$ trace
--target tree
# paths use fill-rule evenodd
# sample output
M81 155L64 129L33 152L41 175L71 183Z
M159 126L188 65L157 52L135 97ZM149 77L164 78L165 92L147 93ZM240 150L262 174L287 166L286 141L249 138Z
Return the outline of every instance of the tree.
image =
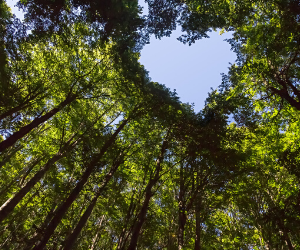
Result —
M299 99L298 80L299 42L299 23L298 16L300 12L299 2L293 1L236 1L220 3L219 1L212 1L208 4L201 1L187 1L187 5L189 9L187 13L181 21L183 29L188 34L182 36L181 40L190 44L203 37L208 37L207 33L213 29L223 29L223 31L233 31L233 38L228 40L231 45L233 50L237 53L237 63L232 65L227 79L233 84L229 85L234 88L237 92L241 92L252 97L256 100L263 100L276 109L282 104L287 103L299 111Z
M136 1L35 1L18 2L26 12L23 24L12 16L4 3L0 5L1 16L0 65L1 82L0 119L1 146L0 163L0 249L196 249L298 249L300 244L299 233L299 166L298 57L298 22L299 7L295 1L178 1L147 1L150 13L145 17L139 16L140 9ZM187 33L179 39L192 44L197 39L208 36L208 31L218 28L234 32L234 38L229 41L238 55L238 61L223 78L221 86L209 94L204 108L196 114L190 105L181 103L176 93L162 84L152 82L147 72L138 61L138 52L151 34L161 37L170 34L179 22ZM31 25L31 33L26 33L27 25Z

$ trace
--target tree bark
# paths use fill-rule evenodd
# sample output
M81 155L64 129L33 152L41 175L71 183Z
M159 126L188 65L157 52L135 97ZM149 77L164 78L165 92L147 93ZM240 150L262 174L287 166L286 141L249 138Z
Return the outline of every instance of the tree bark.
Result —
M84 213L81 217L75 228L71 234L69 236L66 241L64 245L64 250L71 250L76 240L82 229L85 225L93 210L97 202L97 200L100 195L100 193L95 196L90 204Z
M99 231L98 231L92 241L92 246L91 244L90 250L94 250L94 248L95 248L99 233ZM102 223L104 219L104 215L102 215L101 219L98 226L99 230L100 230Z
M0 115L0 121L4 119L9 116L13 115L15 113L20 111L25 108L28 108L30 106L30 102L36 98L40 93L41 95L41 92L37 92L22 103L15 107L10 109L5 112L1 114Z
M133 230L130 243L128 248L126 249L129 250L135 250L136 248L141 229L145 221L147 212L151 198L154 194L152 191L152 189L159 179L160 178L161 164L163 160L164 154L167 148L167 144L168 144L166 140L165 139L162 145L161 152L157 161L154 178L150 178L149 182L146 187L145 192L145 198L141 209L138 215L137 221L136 222L133 228Z
M125 244L126 244L128 238L128 234L126 238L125 236L126 232L129 221L135 208L134 195L134 191L131 198L131 201L126 215L125 220L123 224L124 225L120 236L119 239L117 247L117 250L119 250L123 249Z
M28 240L27 241L27 245L24 249L24 250L28 250L32 249L33 246L36 240L41 238L42 234L43 234L43 230L47 225L50 221L52 217L56 207L57 203L53 203L53 204L50 210L45 218L45 219L42 225L38 228L36 228L36 231L32 237Z
M149 182L146 188L146 192L145 197L142 208L141 209L138 215L138 218L136 223L135 224L132 235L129 247L128 246L127 250L135 250L137 245L138 240L142 226L144 223L146 216L147 212L151 197L153 196L153 194L151 190L153 186L154 186L156 182L152 180L152 181Z
M24 170L19 173L19 175L14 178L5 188L0 191L0 196L2 196L4 194L16 183L17 179L18 179L22 176L23 172L24 174L24 175L19 183L19 186L22 187L22 185L25 179L33 168L41 161L41 158L38 159L34 161L33 162L28 168ZM24 172L25 171L27 172L24 173Z
M33 177L24 187L20 189L18 193L17 193L9 200L2 205L0 209L0 222L2 222L23 198L34 186L44 175L54 163L64 157L63 156L62 154L57 153L57 154L50 159L44 166L44 167L39 170Z
M120 158L120 160L116 162L107 175L106 175L103 183L97 192L95 196L90 204L84 213L81 217L78 223L73 231L69 236L65 242L63 250L72 250L72 247L76 241L82 229L85 225L91 214L96 204L98 199L102 193L102 192L111 179L113 175L120 165L121 165L122 161Z
M196 226L196 231L195 246L195 250L201 250L201 229L202 231L201 222L201 200L199 199L197 199L195 207ZM200 198L199 195L200 195L198 192L198 198Z
M24 147L21 145L17 145L13 150L12 148L12 152L9 152L7 156L0 162L0 168L2 168L11 158L12 157L20 150Z
M178 233L178 250L180 250L183 248L184 240L184 232L186 221L186 217L185 210L186 212L185 206L185 202L184 197L185 193L184 189L185 189L184 185L183 168L183 164L181 164L180 171L180 183L179 198L178 196L179 201L179 205L178 210L179 208L178 226L179 224Z
M294 248L292 244L289 236L285 226L284 224L285 223L281 221L281 218L278 218L277 223L279 227L282 231L283 233L283 237L287 245L289 250L294 250Z
M273 87L269 87L270 90L274 93L278 95L283 99L285 100L292 106L298 110L300 110L300 102L296 101L293 97L291 97L286 89L282 89L278 90L278 89Z
M42 179L45 174L50 168L54 163L61 159L65 156L64 152L72 148L76 145L76 142L71 145L69 145L71 139L73 138L71 137L59 151L50 159L47 162L26 184L23 188L22 188L9 200L4 204L1 206L0 211L0 222L2 222L23 198L35 185L38 182Z
M106 143L105 143L100 152L88 165L84 173L81 178L81 179L77 184L63 204L57 209L53 218L47 227L44 233L44 236L40 243L39 243L32 249L35 250L43 250L46 245L48 241L54 232L56 228L69 208L77 197L83 188L88 179L92 173L96 165L108 149L114 142L116 138L119 133L125 126L127 124L128 120L124 120L117 130L115 132Z
M0 152L4 151L6 149L11 146L20 139L24 137L26 135L32 130L49 119L64 108L66 106L75 100L77 96L75 95L70 95L62 102L55 108L48 112L44 115L40 117L36 118L29 124L23 127L18 131L14 133L9 137L5 140L0 143Z
M35 166L40 163L43 158L39 158L33 162L27 169L25 173L20 181L20 182L19 186L22 187L27 177Z
M180 208L181 210L179 212L179 225L178 242L178 248L179 250L183 249L184 243L184 232L185 228L186 220L185 210Z

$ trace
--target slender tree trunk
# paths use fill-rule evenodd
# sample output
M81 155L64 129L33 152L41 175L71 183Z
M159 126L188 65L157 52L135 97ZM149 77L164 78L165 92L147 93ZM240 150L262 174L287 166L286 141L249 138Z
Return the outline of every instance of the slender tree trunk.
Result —
M294 250L294 248L292 244L289 236L287 232L286 228L284 224L285 223L281 221L281 218L279 218L277 222L278 225L281 230L282 230L284 239L287 245L289 250Z
M0 121L6 118L7 117L12 115L17 112L22 110L26 104L24 103L21 104L5 112L0 115Z
M82 229L85 225L91 214L97 202L97 200L100 196L101 195L103 190L107 185L111 179L113 175L118 168L122 162L122 160L120 160L116 162L107 175L106 175L103 183L97 192L95 196L90 204L84 213L81 217L73 232L70 234L66 241L64 245L64 250L72 250L72 248Z
M26 171L19 184L20 187L22 187L23 181L24 181L26 177L34 167L35 166L41 161L41 157L40 159L33 161L33 163L26 169L25 169L19 173L19 175L14 178L5 188L0 191L0 196L1 196L7 192L8 192L9 189L16 183L17 179L19 179L22 175L24 172L25 171Z
M180 182L179 199L179 209L178 226L179 224L178 233L178 250L180 250L183 248L184 242L184 232L186 221L185 206L185 202L184 197L185 193L184 189L185 189L184 185L183 168L183 164L181 164L180 171Z
M195 246L195 250L201 250L201 229L202 231L201 222L201 203L200 199L197 199L196 201L195 208L196 226L196 231ZM198 198L200 198L199 195L200 195L198 192Z
M92 241L92 246L91 244L90 250L94 250L95 245L96 247L97 238L98 240L99 231L98 231ZM101 219L98 226L99 230L100 230L102 223L104 219L104 215L102 215Z
M285 240L288 246L289 250L294 250L295 249L292 244L289 236L287 232L285 230L284 233Z
M133 229L133 231L129 247L128 246L127 250L135 250L137 245L138 240L142 226L145 220L151 197L153 196L153 194L151 190L154 185L155 185L156 181L150 180L150 181L147 186L146 189L145 199L144 200L143 205L138 215L138 218Z
M196 227L195 250L201 250L201 232L202 228L201 223L201 218L202 198L202 192L201 192L207 180L206 176L203 177L197 170L196 187L197 185L197 187L195 191L195 211L196 223Z
M37 92L22 103L15 107L10 109L5 112L1 114L0 115L0 121L4 119L9 116L13 115L13 114L22 110L30 106L30 102L36 98L40 93L41 95L41 92Z
M11 239L10 243L13 242L19 241L20 239L15 233L17 232L19 228L23 226L23 225L24 224L20 223L16 225L12 231L11 236L12 239ZM32 216L32 214L28 214L28 212L23 212L27 210L22 209L26 207L26 204L25 204L20 207L20 212L14 217L19 217L19 218L28 216ZM32 202L35 197L39 194L44 187L42 184L30 197L29 196L27 202L30 203ZM4 246L1 248L0 249L10 249L8 244L8 246ZM13 218L9 223L9 224L13 224L15 218Z
M23 198L35 185L38 182L42 179L45 174L50 168L54 163L61 159L65 156L64 152L69 149L73 148L76 144L76 142L71 145L69 145L70 141L74 138L70 138L60 150L50 159L48 161L26 184L26 185L17 192L11 199L1 206L0 211L0 222L2 222Z
M300 189L298 192L297 203L298 211L299 217L300 215Z
M96 165L108 149L114 142L116 138L120 131L124 128L128 121L129 120L124 120L117 130L115 132L106 143L105 143L100 152L88 165L84 173L81 178L81 179L77 184L63 204L57 209L53 218L46 229L44 233L44 236L40 243L39 243L32 249L37 250L43 250L46 245L48 241L54 232L56 228L67 211L74 201L76 199L83 188L88 179L92 173Z
M77 96L75 95L70 95L62 102L55 108L48 112L44 115L40 117L36 118L29 124L23 127L18 131L13 134L5 140L0 143L0 152L4 151L6 149L11 146L20 139L24 137L26 135L32 130L49 119L69 104L75 100Z
M186 221L186 217L184 208L180 208L179 215L179 225L178 242L178 248L179 250L183 249L184 243L184 233Z
M0 209L0 222L2 222L23 198L34 186L44 175L54 163L64 157L63 156L62 154L57 154L51 158L44 166L44 167L40 169L26 185L22 188L9 200L2 205Z
M133 230L130 243L128 248L126 249L129 250L135 250L136 248L141 229L145 221L147 212L149 206L150 200L153 195L152 189L160 178L161 164L163 160L164 154L167 148L167 144L168 144L166 140L165 139L162 145L161 152L157 161L155 172L155 176L149 180L149 182L145 190L145 198L141 209L138 215L137 221L136 222L133 228Z
M119 250L123 249L125 244L126 244L127 240L128 237L125 237L126 232L129 220L130 219L135 208L134 201L134 192L132 195L130 204L123 224L124 225L122 231L122 232L119 238L117 249Z
M2 96L6 94L8 92L9 88L10 78L8 73L6 69L7 65L8 65L8 61L5 42L4 41L4 37L6 36L7 32L7 28L5 22L3 18L1 18L0 23L1 21L0 28L0 81L3 89L0 94L1 100L2 98ZM2 100L1 103L3 103ZM1 11L3 14L2 10Z
M32 163L30 167L28 167L27 171L25 173L20 181L20 182L19 186L22 187L27 177L35 166L41 162L42 158L40 158L38 159Z
M9 249L8 246L5 246L10 239L12 237L10 236L8 237L7 237L5 241L0 245L1 249Z
M97 200L100 195L100 193L95 196L90 204L84 213L81 217L75 228L71 234L69 236L66 241L64 245L64 250L71 250L74 244L82 229L85 225L93 210L97 202Z
M77 184L75 188L73 189L71 193L65 201L55 212L55 214L53 218L45 230L43 238L39 244L34 247L34 250L40 249L44 249L48 241L53 233L60 222L62 218L75 199L77 198L84 185L87 181L93 170L93 166L89 166L84 173L81 178L81 179Z
M12 157L20 150L24 147L21 145L16 146L10 153L9 151L9 154L5 157L4 157L3 161L0 162L0 168L2 168L11 158Z
M24 250L28 250L32 249L33 246L37 239L40 239L43 233L44 228L45 228L50 221L53 216L55 209L57 205L57 203L53 203L53 204L45 219L43 223L40 227L36 229L36 231L32 237L28 240L27 241L27 245L24 249Z

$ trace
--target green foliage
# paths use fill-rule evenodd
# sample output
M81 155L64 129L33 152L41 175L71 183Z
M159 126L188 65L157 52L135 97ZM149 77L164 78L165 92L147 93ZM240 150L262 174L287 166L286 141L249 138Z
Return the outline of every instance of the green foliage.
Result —
M0 249L197 249L300 249L299 181L299 130L299 4L295 1L188 1L146 1L149 5L148 17L141 17L137 1L32 1L17 3L26 11L24 24L15 19L4 2L0 3L1 22L0 56L0 135ZM218 89L211 92L202 111L196 114L190 105L181 103L176 94L162 84L151 82L146 70L138 61L140 47L152 33L159 37L169 34L179 22L186 34L179 39L192 44L197 39L205 37L212 28L235 32L230 42L238 57ZM26 33L26 25L31 24L31 32ZM16 141L6 144L13 136Z

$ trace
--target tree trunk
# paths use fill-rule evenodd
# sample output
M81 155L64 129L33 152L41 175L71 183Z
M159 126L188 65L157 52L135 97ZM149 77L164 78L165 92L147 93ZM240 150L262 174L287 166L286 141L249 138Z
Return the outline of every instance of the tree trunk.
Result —
M94 167L94 163L93 166L89 165L74 189L73 189L71 193L66 200L55 212L55 214L53 218L45 230L43 239L42 239L40 243L34 247L34 250L40 249L44 249L48 241L63 217L66 212L73 202L78 196L83 187L87 181L89 177L93 171Z
M95 248L99 233L99 231L98 231L92 241L92 246L91 244L90 250L94 250L94 248ZM99 230L100 230L102 223L104 219L104 215L102 215L101 219L98 226Z
M195 208L196 226L196 231L195 246L195 250L201 250L201 218L201 203L200 199L197 199L196 202ZM200 195L198 192L198 196Z
M0 115L0 121L6 118L7 117L12 115L17 112L21 111L21 110L26 108L30 106L30 101L34 100L40 93L41 95L41 92L37 92L22 103L15 107L10 109L5 112L1 114Z
M283 233L283 237L287 245L289 250L294 250L294 248L292 244L289 236L285 226L284 224L285 223L281 221L281 218L278 218L277 223L279 227Z
M134 199L134 191L131 198L131 201L123 224L124 225L120 236L119 239L117 247L117 250L119 250L123 249L127 241L128 236L128 234L126 238L125 236L126 232L129 221L135 208Z
M2 222L15 207L23 198L34 186L37 182L39 182L54 163L61 159L65 156L64 152L72 148L76 145L76 142L71 145L69 145L70 141L74 138L72 136L57 153L50 159L48 161L26 184L26 185L17 192L11 199L1 206L0 211L0 222Z
M69 96L55 108L48 112L44 115L40 117L36 118L29 124L23 127L18 131L14 133L9 137L5 140L0 143L0 152L4 151L6 149L11 146L20 139L24 137L26 135L32 130L49 119L64 108L66 106L76 99L77 95L72 95L70 96Z
M24 175L19 183L19 186L22 187L22 185L26 177L30 172L41 160L41 157L40 159L33 161L33 163L26 169L25 169L18 174L18 176L17 176L4 188L0 191L0 196L1 196L7 192L8 192L9 189L16 183L17 179L19 179L22 175L23 173ZM23 172L26 171L25 173Z
M36 228L36 231L32 237L28 240L27 241L27 245L24 249L24 250L28 250L32 249L33 246L36 241L37 240L41 238L43 233L44 228L45 228L50 221L53 216L55 209L57 205L57 203L53 203L53 204L50 210L45 218L45 219L42 225L38 228Z
M167 148L167 144L168 144L166 140L165 139L162 145L161 152L157 161L155 172L155 176L149 180L149 182L145 190L145 198L141 209L138 215L137 221L136 222L133 228L133 230L130 243L128 248L126 249L129 250L135 250L136 248L141 229L145 221L147 212L149 206L150 200L153 195L152 189L159 179L160 178L161 164L163 160L164 154Z
M150 200L153 195L151 190L154 185L155 185L156 181L150 180L150 181L147 186L146 189L145 199L144 200L143 205L138 215L138 218L136 223L135 224L132 235L129 247L128 246L127 250L135 250L137 245L139 234L140 236L140 231L145 220Z
M24 147L21 145L16 146L13 150L12 148L12 152L9 152L7 156L5 157L4 158L0 163L0 168L2 168L11 158L12 157L20 150Z
M82 229L85 225L93 210L97 202L97 200L100 195L100 193L94 197L94 198L84 213L81 217L78 223L73 231L69 236L66 241L64 245L64 250L72 250L72 247L74 244Z
M9 200L2 205L0 209L0 222L2 222L23 198L34 186L44 175L54 163L64 157L63 156L62 154L57 153L57 154L50 159L33 177L26 185L22 188Z
M109 172L105 177L105 179L103 183L97 192L95 196L90 204L80 219L74 230L67 239L64 245L64 250L72 250L72 248L82 229L85 225L91 214L97 202L97 200L102 193L103 190L109 182L115 172L121 164L123 160L118 160L114 165Z
M185 228L186 220L185 210L181 208L180 207L179 216L179 224L178 241L178 248L179 250L183 249L184 243L184 232Z
M297 204L297 209L298 207L297 211L298 209L298 214L300 217L300 190L298 191Z
M114 142L116 138L119 133L124 127L127 124L128 120L124 120L117 130L115 132L106 143L105 143L100 152L88 165L84 173L81 178L81 179L77 184L63 204L57 209L53 218L46 229L44 233L44 236L40 243L39 243L32 249L35 250L43 250L46 245L48 241L54 232L64 215L77 197L83 188L88 179L92 173L96 165L108 149Z
M298 110L300 110L300 102L295 100L293 97L292 98L286 89L283 89L285 88L279 90L279 89L273 87L269 87L270 90L274 93L278 95L283 99L287 101L290 105Z
M179 201L179 205L178 210L179 208L178 226L179 224L178 233L178 250L180 250L183 248L184 240L184 232L186 221L185 206L185 202L184 197L185 193L184 189L185 189L184 185L183 168L183 164L181 164L180 171L180 183L179 198L178 196Z
M286 243L288 246L289 250L294 250L294 248L292 244L289 236L287 232L286 233L286 229L284 232L284 236Z
M32 163L30 167L28 167L25 173L20 181L20 182L19 186L22 187L27 177L35 166L40 163L43 158L38 158L37 160Z

